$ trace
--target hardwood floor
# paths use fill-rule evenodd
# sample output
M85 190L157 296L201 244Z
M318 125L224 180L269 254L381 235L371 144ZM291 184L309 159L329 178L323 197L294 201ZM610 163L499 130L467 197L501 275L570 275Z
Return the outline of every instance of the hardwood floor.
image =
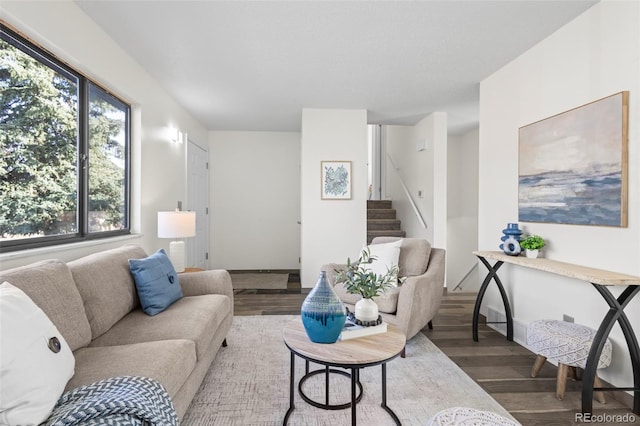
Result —
M640 415L632 413L628 406L615 399L612 393L607 394L607 404L603 405L594 400L594 416L606 416L605 421L594 422L576 421L576 414L580 411L581 381L568 380L564 401L555 399L556 367L547 362L536 378L531 378L530 374L536 355L516 343L507 341L503 335L482 324L479 329L479 342L473 342L471 335L471 324L475 293L448 293L444 298L438 314L433 320L434 330L423 329L423 333L477 383L516 418L523 426L566 426L586 423L592 425L616 425L623 424L640 425ZM298 314L308 289L300 289L300 284L291 279L288 290L261 291L253 290L238 290L235 295L235 315L265 315Z

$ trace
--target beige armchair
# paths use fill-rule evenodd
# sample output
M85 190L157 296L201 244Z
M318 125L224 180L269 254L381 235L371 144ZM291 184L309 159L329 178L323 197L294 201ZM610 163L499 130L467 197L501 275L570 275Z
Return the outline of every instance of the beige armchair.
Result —
M398 327L405 333L407 340L414 336L427 325L432 328L431 320L435 317L440 306L444 289L445 263L445 250L431 247L425 239L389 237L375 237L371 244L387 243L402 240L399 258L399 277L407 277L403 284L394 290L374 299L378 304L383 320ZM328 280L350 311L355 311L354 305L362 296L347 293L341 284L335 284L335 271L346 268L346 264L329 263L320 268L327 272Z

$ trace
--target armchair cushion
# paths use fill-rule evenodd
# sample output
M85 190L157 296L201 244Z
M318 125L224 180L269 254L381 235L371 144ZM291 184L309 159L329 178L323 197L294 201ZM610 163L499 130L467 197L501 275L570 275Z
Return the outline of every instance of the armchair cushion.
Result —
M394 266L398 265L402 243L401 239L387 243L373 244L368 246L371 256L376 258L370 265L364 265L367 270L374 272L378 275L384 275ZM398 285L394 285L394 287L386 289L387 291L373 298L377 305L380 312L389 313L396 313L399 291ZM341 300L345 303L353 305L361 299L360 294L350 294L345 288L343 283L339 282L334 286L334 289ZM335 270L330 272L335 274ZM343 264L340 270L345 266Z
M398 263L400 277L406 277L422 275L427 269L430 257L431 250L431 246L429 242L423 239L413 238L383 237L377 237L372 241L372 245L389 243L399 241L401 241L400 253Z
M398 240L399 241L381 244L374 244L367 246L371 255L374 259L371 264L364 265L365 269L373 272L377 275L385 275L390 269L399 264L399 258L401 249L402 241Z

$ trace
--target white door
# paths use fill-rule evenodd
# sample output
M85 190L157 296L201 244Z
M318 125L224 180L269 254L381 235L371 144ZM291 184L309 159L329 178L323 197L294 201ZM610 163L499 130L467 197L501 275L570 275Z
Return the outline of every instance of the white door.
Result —
M208 151L193 142L189 139L187 147L187 210L196 211L196 236L186 240L187 253L186 266L208 269L209 265L208 259L209 245L209 181L208 158Z

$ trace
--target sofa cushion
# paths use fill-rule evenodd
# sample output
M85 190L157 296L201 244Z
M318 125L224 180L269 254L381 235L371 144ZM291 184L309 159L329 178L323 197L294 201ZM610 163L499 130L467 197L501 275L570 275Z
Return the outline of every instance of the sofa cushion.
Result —
M0 346L0 377L2 381L0 396L0 424L39 424L48 418L63 390L74 372L74 357L63 336L45 314L24 292L5 281L0 286L0 332L2 339Z
M128 313L139 305L138 298L133 277L130 270L128 260L143 258L147 256L143 249L135 245L126 245L118 248L97 253L67 263L84 303L85 311L90 325L93 339L103 334Z
M143 259L129 259L130 269L133 275L141 306L145 313L152 316L161 312L183 296L178 276L164 249L161 249L150 256Z
M415 238L401 238L402 242L399 259L399 276L402 277L416 276L424 274L428 266L431 250L431 246L429 242L423 239ZM400 240L398 237L375 237L371 244L387 243Z
M136 309L127 315L106 333L96 339L91 343L91 347L101 347L171 339L187 339L196 343L197 360L202 359L220 324L231 311L231 302L228 296L211 294L189 297L183 297L164 311L152 317L147 315L140 309Z
M182 339L176 339L116 346L83 348L75 352L76 364L76 372L72 379L68 382L66 390L93 383L110 377L123 376L139 376L148 377L158 380L167 390L171 398L175 395L190 375L196 364L195 344L191 341Z
M49 260L0 272L0 282L7 281L27 294L33 301L47 316L60 332L68 344L72 351L88 345L91 340L91 329L86 315L82 298L74 282L71 272L66 264L58 260Z

